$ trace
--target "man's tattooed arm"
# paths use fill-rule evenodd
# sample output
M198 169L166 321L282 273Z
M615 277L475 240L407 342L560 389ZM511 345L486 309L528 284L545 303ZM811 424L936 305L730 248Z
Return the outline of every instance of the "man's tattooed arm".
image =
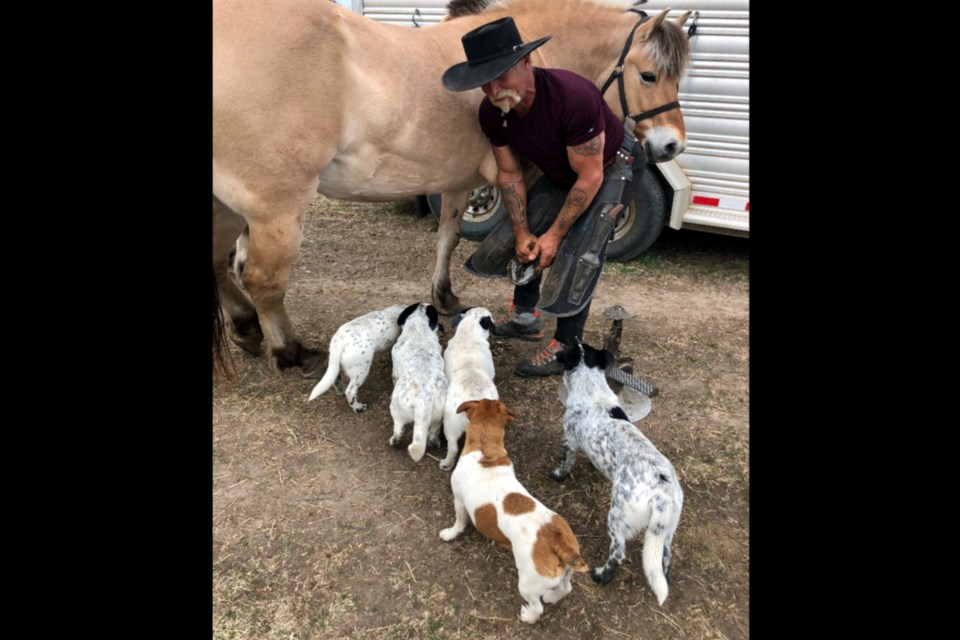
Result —
M598 136L579 145L572 146L574 153L581 156L592 156L602 153L604 146L604 142L599 135Z
M536 243L537 238L529 230L526 212L527 196L525 186L523 182L523 173L519 156L508 146L493 146L493 150L497 166L497 185L500 191L513 231L515 246L515 254L518 260L523 263L530 260L529 253Z
M523 182L515 182L499 183L498 186L507 212L511 221L512 226L522 225L526 225L526 219L524 195L519 192L523 190Z
M563 205L551 229L559 238L565 237L573 223L586 209L596 194L602 181L603 175L603 153L605 137L603 132L593 138L581 144L568 147L568 161L579 177L567 195Z

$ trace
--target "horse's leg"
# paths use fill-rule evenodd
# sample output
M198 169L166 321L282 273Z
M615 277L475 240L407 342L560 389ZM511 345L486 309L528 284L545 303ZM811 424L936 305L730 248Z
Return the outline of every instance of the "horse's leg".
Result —
M443 192L441 199L441 215L438 229L437 260L432 282L432 297L433 303L442 314L451 315L460 311L464 308L457 297L452 291L450 277L450 263L451 257L460 240L459 229L467 202L469 190Z
M228 275L229 255L237 238L246 225L244 218L235 213L214 196L213 201L213 269L220 297L220 303L229 326L231 339L243 350L257 357L262 354L261 343L264 337L260 325L257 312L252 303Z
M286 202L272 201L270 215L259 216L253 215L247 220L249 228L248 258L241 279L259 314L260 322L274 366L279 370L300 366L305 377L311 375L324 363L320 351L304 347L297 337L284 306L284 298L288 286L290 270L299 250L302 239L302 219L315 193L315 191L303 194Z

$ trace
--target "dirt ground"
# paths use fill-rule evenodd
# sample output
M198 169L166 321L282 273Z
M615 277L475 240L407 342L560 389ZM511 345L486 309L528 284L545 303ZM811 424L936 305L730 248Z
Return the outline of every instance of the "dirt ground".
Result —
M532 627L518 620L521 600L512 553L482 537L471 525L456 541L442 542L437 533L455 520L448 473L438 469L445 450L429 449L420 464L412 461L404 448L390 448L391 363L389 353L379 354L359 395L370 409L356 415L333 389L309 404L306 400L316 381L294 372L276 373L265 361L232 348L236 377L213 381L213 635L214 639L399 638L601 638L684 639L749 637L749 240L669 229L646 254L627 264L608 263L596 293L583 340L600 347L611 325L601 312L616 303L637 316L624 322L620 356L632 358L636 373L661 389L639 427L673 463L686 496L674 542L669 597L660 608L642 573L640 539L628 544L628 558L609 585L597 586L587 574L574 574L574 591L558 604L546 604L543 616ZM370 310L428 300L435 257L435 223L432 217L416 218L413 201L377 205L335 202L318 197L306 218L304 243L291 277L286 306L304 343L325 349L338 325ZM542 345L491 338L500 399L518 414L505 443L518 477L531 493L568 520L591 567L607 558L606 518L611 484L581 456L565 483L551 481L547 472L559 461L563 410L557 394L560 378L517 378L512 367ZM476 245L464 239L453 256L453 288L465 304L486 307L499 316L512 292L506 280L485 280L468 275L461 266Z

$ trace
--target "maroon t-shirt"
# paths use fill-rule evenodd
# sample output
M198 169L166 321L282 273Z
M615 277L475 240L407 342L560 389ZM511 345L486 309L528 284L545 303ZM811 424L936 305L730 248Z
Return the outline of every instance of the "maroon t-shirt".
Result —
M566 147L581 144L605 131L604 163L614 156L623 139L623 124L610 109L593 83L576 73L565 70L534 67L535 99L530 112L521 119L512 109L504 119L501 110L484 97L479 109L479 120L482 129L494 147L508 145L523 157L533 162L553 184L569 189L575 183L577 175L568 162Z

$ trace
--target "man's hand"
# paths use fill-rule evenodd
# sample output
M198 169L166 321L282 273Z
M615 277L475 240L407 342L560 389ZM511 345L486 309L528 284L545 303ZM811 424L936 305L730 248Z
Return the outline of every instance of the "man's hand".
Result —
M515 254L517 262L521 264L525 264L532 261L537 257L534 251L538 241L538 237L528 232L515 238Z
M531 261L538 256L540 257L538 270L541 271L549 267L554 260L558 252L560 244L563 238L551 230L538 238L535 246L529 254Z

